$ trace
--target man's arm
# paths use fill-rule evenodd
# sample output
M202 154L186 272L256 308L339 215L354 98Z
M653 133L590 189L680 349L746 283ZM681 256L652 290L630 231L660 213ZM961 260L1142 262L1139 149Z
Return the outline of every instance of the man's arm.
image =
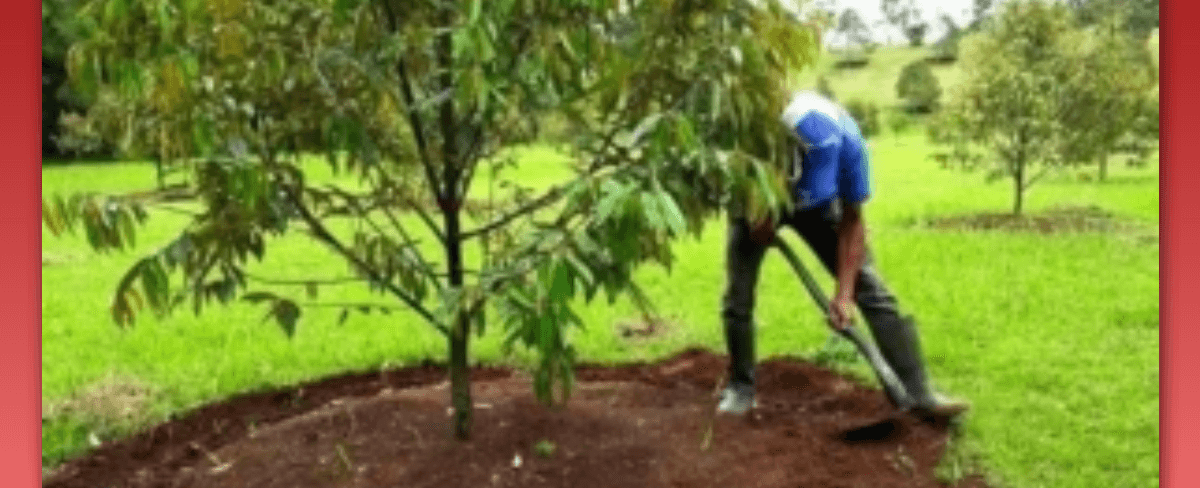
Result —
M843 210L843 215L837 229L837 289L831 307L831 316L835 322L832 326L839 329L849 326L853 314L855 282L858 273L862 266L865 253L865 228L861 203L845 203Z

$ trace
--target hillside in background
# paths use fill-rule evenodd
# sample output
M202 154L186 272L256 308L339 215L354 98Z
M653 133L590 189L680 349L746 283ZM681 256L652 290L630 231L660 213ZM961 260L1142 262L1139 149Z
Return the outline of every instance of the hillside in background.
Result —
M807 89L816 89L818 75L824 75L838 100L843 102L855 99L874 103L883 109L895 108L899 103L896 93L896 82L903 67L911 62L928 56L932 51L932 47L881 46L868 55L869 62L863 67L839 69L835 66L838 60L844 57L845 53L834 50L828 50L823 53L816 66L797 74L795 81L798 88ZM944 91L956 83L960 75L957 63L956 64L933 65L932 69Z

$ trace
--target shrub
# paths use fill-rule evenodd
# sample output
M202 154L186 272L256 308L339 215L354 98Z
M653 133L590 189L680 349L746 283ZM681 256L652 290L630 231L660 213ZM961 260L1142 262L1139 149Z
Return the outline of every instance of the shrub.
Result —
M846 103L846 109L858 124L865 138L870 138L879 132L880 125L879 120L879 110L876 104L857 99L853 99Z
M911 128L915 121L912 116L902 111L889 111L887 119L888 128L890 129L893 134L898 135L906 133Z
M898 97L903 100L905 109L911 112L926 113L933 111L937 106L942 90L938 81L928 63L923 60L919 60L906 65L901 72L896 87Z
M817 79L817 86L816 88L819 93L831 100L836 100L836 96L832 89L828 80L824 75L820 75Z
M957 46L957 39L948 39L935 44L932 48L930 53L925 57L925 61L930 64L939 65L946 65L953 64L958 59Z

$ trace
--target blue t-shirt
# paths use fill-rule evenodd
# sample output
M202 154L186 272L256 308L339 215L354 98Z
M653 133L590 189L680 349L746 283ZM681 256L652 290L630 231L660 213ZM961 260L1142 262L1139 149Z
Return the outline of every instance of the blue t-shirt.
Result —
M824 204L837 197L846 203L856 204L866 201L870 194L868 159L865 142L857 124L844 108L815 93L801 92L793 98L781 118L783 122L800 143L792 166L791 185L798 209L808 209Z

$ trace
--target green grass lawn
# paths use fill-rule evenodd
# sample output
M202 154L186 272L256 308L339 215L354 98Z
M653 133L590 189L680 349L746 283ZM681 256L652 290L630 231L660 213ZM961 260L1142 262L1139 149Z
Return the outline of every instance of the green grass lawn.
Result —
M1158 168L1115 168L1108 183L1083 182L1071 171L1032 187L1026 204L1031 212L1063 205L1100 207L1145 225L1143 230L1109 234L1042 235L933 230L918 223L940 215L1009 209L1010 189L1004 183L986 184L980 175L941 170L926 157L931 149L917 130L904 137L883 137L873 142L873 198L867 209L869 236L881 270L907 310L919 316L931 371L942 388L975 404L961 442L1004 487L1155 486L1158 478L1158 191ZM343 325L337 324L338 309L307 309L296 336L290 340L254 306L239 304L214 308L198 318L187 311L160 321L144 314L134 329L120 330L111 323L107 308L117 279L138 256L166 242L185 223L181 216L159 213L139 237L137 251L95 255L80 236L57 238L43 232L43 403L49 417L43 426L43 460L49 466L88 447L89 437L109 438L183 410L242 391L336 374L444 357L444 340L412 314L354 315ZM622 322L637 319L633 306L600 302L581 310L588 327L573 337L584 361L648 361L696 344L723 352L718 311L724 226L716 222L699 238L677 243L678 263L671 273L651 266L637 275L672 325L663 336L630 343L614 332ZM814 355L829 334L782 259L772 254L764 266L758 309L762 355ZM43 195L82 190L118 191L154 185L153 167L147 163L48 167L43 170ZM251 272L276 277L299 277L314 271L327 276L346 275L344 264L298 234L271 243L266 260ZM534 148L520 152L524 180L546 185L562 174L561 158L548 149ZM490 333L471 347L477 361L492 363L514 361L502 355L498 334ZM321 288L320 301L370 300L387 303L358 289Z

